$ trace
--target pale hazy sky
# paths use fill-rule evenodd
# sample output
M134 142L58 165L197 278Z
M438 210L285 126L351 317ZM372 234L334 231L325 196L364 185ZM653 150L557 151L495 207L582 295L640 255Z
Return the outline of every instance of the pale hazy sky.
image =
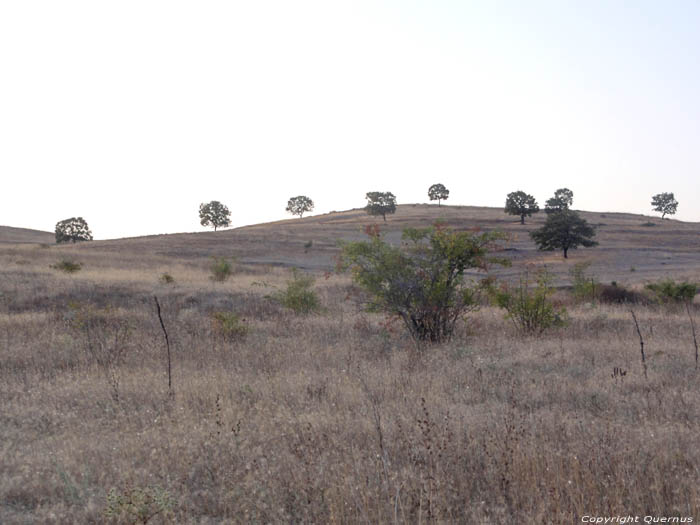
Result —
M59 219L83 215L98 238L199 230L199 202L219 200L230 206L234 226L281 219L288 197L304 193L316 201L316 213L363 206L366 191L392 191L400 203L427 202L427 186L440 181L452 191L448 204L503 206L506 193L520 189L533 194L541 204L560 186L573 189L575 209L651 213L651 194L672 191L680 203L677 219L700 221L700 2L694 1L380 1L107 1L3 0L0 11L0 224L51 230Z

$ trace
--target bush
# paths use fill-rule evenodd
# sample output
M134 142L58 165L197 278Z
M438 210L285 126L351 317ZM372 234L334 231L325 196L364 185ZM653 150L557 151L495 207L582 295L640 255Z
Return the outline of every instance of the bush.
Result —
M587 275L586 272L590 266L591 262L581 262L574 265L574 266L569 273L572 279L573 290L573 294L576 299L580 301L594 301L598 298L599 290L599 284L594 276Z
M520 332L532 335L539 335L550 328L565 325L566 313L565 308L555 306L550 297L555 292L551 284L551 275L545 270L539 270L533 283L527 271L521 275L517 286L511 287L505 284L498 288L491 288L492 301L498 306L506 310L506 317L511 320Z
M292 279L288 282L285 290L276 293L273 297L277 300L284 306L292 310L297 314L308 314L318 312L321 308L320 301L317 294L312 288L315 281L314 278L308 275L303 275L294 268Z
M104 513L106 519L120 523L147 523L156 516L160 516L165 520L169 521L174 518L173 509L175 502L171 495L167 491L155 486L139 487L127 486L119 490L112 488L107 495L107 503Z
M232 275L233 271L233 267L232 262L225 258L221 257L214 257L210 267L210 270L212 274L210 277L213 281L218 282L224 282Z
M166 272L167 273L164 273L160 276L159 281L163 284L172 284L176 281L175 280L173 276Z
M469 312L478 308L479 284L465 281L465 270L474 268L485 270L488 263L509 264L506 260L489 257L489 252L495 248L494 243L506 237L498 232L477 234L472 232L458 232L439 225L432 228L403 230L404 244L400 247L393 246L382 240L379 234L370 236L369 241L348 243L343 246L340 264L340 270L350 270L356 283L369 292L371 298L368 305L369 310L382 311L401 318L410 334L415 340L437 343L449 340L453 334L456 322Z
M684 281L676 283L672 278L654 283L647 284L645 288L654 294L658 301L662 303L673 303L688 302L692 301L697 293L698 285L694 283Z
M70 274L78 272L82 269L82 264L80 263L65 259L50 266L50 268Z
M212 322L214 332L221 336L226 341L236 341L245 339L249 331L248 325L245 319L241 319L240 316L232 312L224 312L221 311L212 313Z
M602 285L599 289L598 298L601 303L612 304L644 304L648 302L648 300L643 294L626 288L614 282L610 285Z

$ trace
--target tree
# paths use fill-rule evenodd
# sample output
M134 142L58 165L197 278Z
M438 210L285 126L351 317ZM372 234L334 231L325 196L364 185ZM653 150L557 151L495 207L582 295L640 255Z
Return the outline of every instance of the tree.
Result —
M200 224L203 226L213 226L215 231L217 231L218 227L227 227L231 224L230 217L231 213L227 207L218 201L212 201L205 204L204 203L200 204L199 210Z
M449 196L449 190L442 184L438 183L431 186L428 191L428 195L431 201L437 200L440 207L440 200L447 200Z
M314 210L314 204L312 200L306 196L297 196L289 199L286 211L294 215L299 215L300 219L302 217L304 212L308 212Z
M570 209L573 201L573 192L567 188L562 188L555 191L554 196L546 201L545 208L545 212L548 214Z
M365 209L368 214L375 216L381 215L386 223L386 214L394 214L396 210L396 197L390 192L367 192L366 197L368 202Z
M662 220L666 214L672 215L676 213L678 205L678 201L674 197L674 193L660 193L652 197L652 204L654 211L661 212L662 214Z
M525 224L525 217L531 215L540 211L539 207L534 197L522 191L508 193L504 211L509 214L520 216L521 224Z
M449 340L453 333L456 322L467 313L478 308L480 283L465 280L465 271L469 269L486 270L488 263L508 264L507 260L490 257L489 253L494 249L496 241L506 238L502 233L492 232L479 234L465 231L454 231L438 225L432 228L404 230L402 246L393 246L371 232L369 241L347 243L343 245L340 268L351 272L355 281L370 293L369 309L400 317L412 337L417 341L440 342Z
M92 241L93 237L86 221L81 217L73 217L56 223L55 234L56 243L60 243L86 241Z
M534 240L540 250L545 250L549 251L557 249L563 250L564 258L568 258L568 249L575 249L579 246L589 247L596 246L598 243L594 241L595 231L593 227L589 225L587 221L571 210L564 210L557 213L551 213L548 217L543 227L530 233L531 238Z

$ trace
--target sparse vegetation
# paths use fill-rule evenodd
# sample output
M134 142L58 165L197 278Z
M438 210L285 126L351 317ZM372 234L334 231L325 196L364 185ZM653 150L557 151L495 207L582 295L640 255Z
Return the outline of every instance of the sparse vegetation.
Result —
M677 282L672 279L666 279L655 283L650 283L646 285L646 289L653 293L659 302L666 303L680 303L691 302L697 293L698 289L698 285L687 281Z
M248 323L237 314L233 312L216 311L212 315L213 330L227 342L238 341L244 340L249 331Z
M525 217L528 217L540 211L539 207L534 197L522 191L517 191L508 194L504 210L507 214L519 216L522 224L525 224Z
M297 215L301 218L305 212L311 212L314 208L314 203L309 197L305 196L297 196L289 199L286 209L286 211L294 215Z
M130 524L146 524L157 517L172 520L173 516L172 509L176 503L169 492L157 486L138 487L134 486L127 486L119 490L112 488L107 495L107 504L103 515L107 520Z
M594 275L589 275L587 272L591 265L590 261L583 261L575 264L569 273L572 281L572 291L575 298L580 301L587 301L592 302L597 299L600 291L600 285Z
M65 273L72 274L78 272L83 268L81 263L66 259L64 259L52 265L51 264L51 268Z
M225 205L218 201L210 201L212 202L200 204L199 210L200 224L203 226L212 226L216 232L219 227L228 227L231 223L230 217L231 213Z
M224 257L213 257L210 267L211 274L210 278L216 282L225 282L233 273L233 265L232 261Z
M314 284L315 280L312 276L304 274L295 269L292 271L292 279L288 281L284 290L280 291L272 296L282 304L282 305L298 314L309 314L319 312L321 308L320 301L317 294L312 288Z
M86 241L92 241L93 237L86 221L81 217L73 217L61 221L56 224L55 231L55 235L56 243L72 243Z
M554 292L551 275L544 268L536 272L534 279L529 271L524 272L519 278L519 283L515 286L504 283L497 287L491 287L491 296L496 306L506 310L508 319L512 321L517 330L527 335L540 335L550 328L564 326L566 319L566 309L562 306L555 305L551 298Z
M517 275L528 261L546 262L559 288L547 296L555 308L565 305L567 325L527 338L500 309L475 295L480 307L456 325L450 340L422 352L397 316L364 308L374 298L347 274L332 273L333 237L354 240L369 221L355 210L335 221L306 219L283 232L262 226L241 231L233 245L224 247L219 236L189 234L52 247L0 244L0 442L10 453L3 455L0 481L1 523L248 523L574 523L587 513L639 508L652 514L700 515L696 484L700 452L694 445L700 432L700 398L693 350L697 305L665 307L649 303L642 282L669 278L678 266L662 266L670 252L692 261L694 225L683 223L654 231L640 227L641 217L608 214L604 256L593 267L601 283L595 304L576 301L565 288L571 264L517 240L495 255L512 256L514 268L465 269L464 285L477 285L485 275L518 285ZM400 245L400 225L420 226L428 217L445 216L459 233L482 235L469 227L503 223L503 210L421 206L402 208L400 219L367 231L402 252L414 244ZM297 316L266 296L273 290L284 290L289 280L287 265L301 261L323 306L323 315ZM225 286L211 285L210 255L235 254L240 257ZM214 317L220 311L249 327L245 337L225 336ZM48 267L63 258L84 262L84 269L68 278ZM173 388L168 389L162 321L171 340ZM690 262L673 277L676 283L698 281L696 266ZM640 346L632 309L645 345L647 377L639 364ZM620 288L641 300L605 300L608 289L619 295ZM176 277L178 286L161 286L155 281L165 271ZM518 235L522 226L511 220L504 228ZM154 308L154 291L163 310L160 320ZM304 255L303 244L313 237L313 250ZM533 270L530 294L538 289ZM168 502L157 515L159 497Z
M174 277L170 274L166 272L162 273L159 279L159 281L163 284L173 284L175 281Z
M368 192L366 195L367 203L365 210L369 215L376 216L382 216L385 223L386 221L386 214L395 214L397 205L396 198L392 192Z

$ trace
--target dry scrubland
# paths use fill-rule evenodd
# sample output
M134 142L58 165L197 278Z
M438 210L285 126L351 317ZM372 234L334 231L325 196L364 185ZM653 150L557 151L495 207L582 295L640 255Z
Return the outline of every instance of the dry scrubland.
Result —
M569 325L538 338L520 337L500 311L488 306L468 318L450 344L418 350L399 324L361 310L349 278L317 271L316 287L325 310L320 314L297 316L266 296L285 284L290 271L263 263L316 261L320 270L333 259L333 237L354 235L370 219L349 213L211 234L166 236L63 247L1 244L0 250L0 523L101 523L120 495L141 501L148 512L166 508L149 523L290 522L321 523L457 522L462 523L574 523L581 515L641 514L700 517L700 466L700 388L689 321L685 310L655 306L635 306L648 357L648 380L642 374L638 338L627 306L575 304L565 290L557 293L571 314ZM534 253L523 238L513 240L514 273L526 262L548 262L563 282L570 265L584 257L603 258L592 269L601 278L640 284L645 278L667 275L699 278L695 241L698 226L667 221L654 227L638 226L648 218L607 214L598 249L577 253L569 264ZM434 209L401 207L388 226L395 229L442 215L456 223L460 208ZM210 281L207 254L239 254L234 276L222 284ZM248 335L227 337L212 319L214 311L237 312L249 326ZM152 295L160 299L172 349L174 396L168 394L164 342ZM66 256L84 264L82 271L69 275L48 268ZM164 271L175 277L171 285L158 281ZM613 375L615 367L627 371L623 377ZM504 229L517 231L510 217Z

